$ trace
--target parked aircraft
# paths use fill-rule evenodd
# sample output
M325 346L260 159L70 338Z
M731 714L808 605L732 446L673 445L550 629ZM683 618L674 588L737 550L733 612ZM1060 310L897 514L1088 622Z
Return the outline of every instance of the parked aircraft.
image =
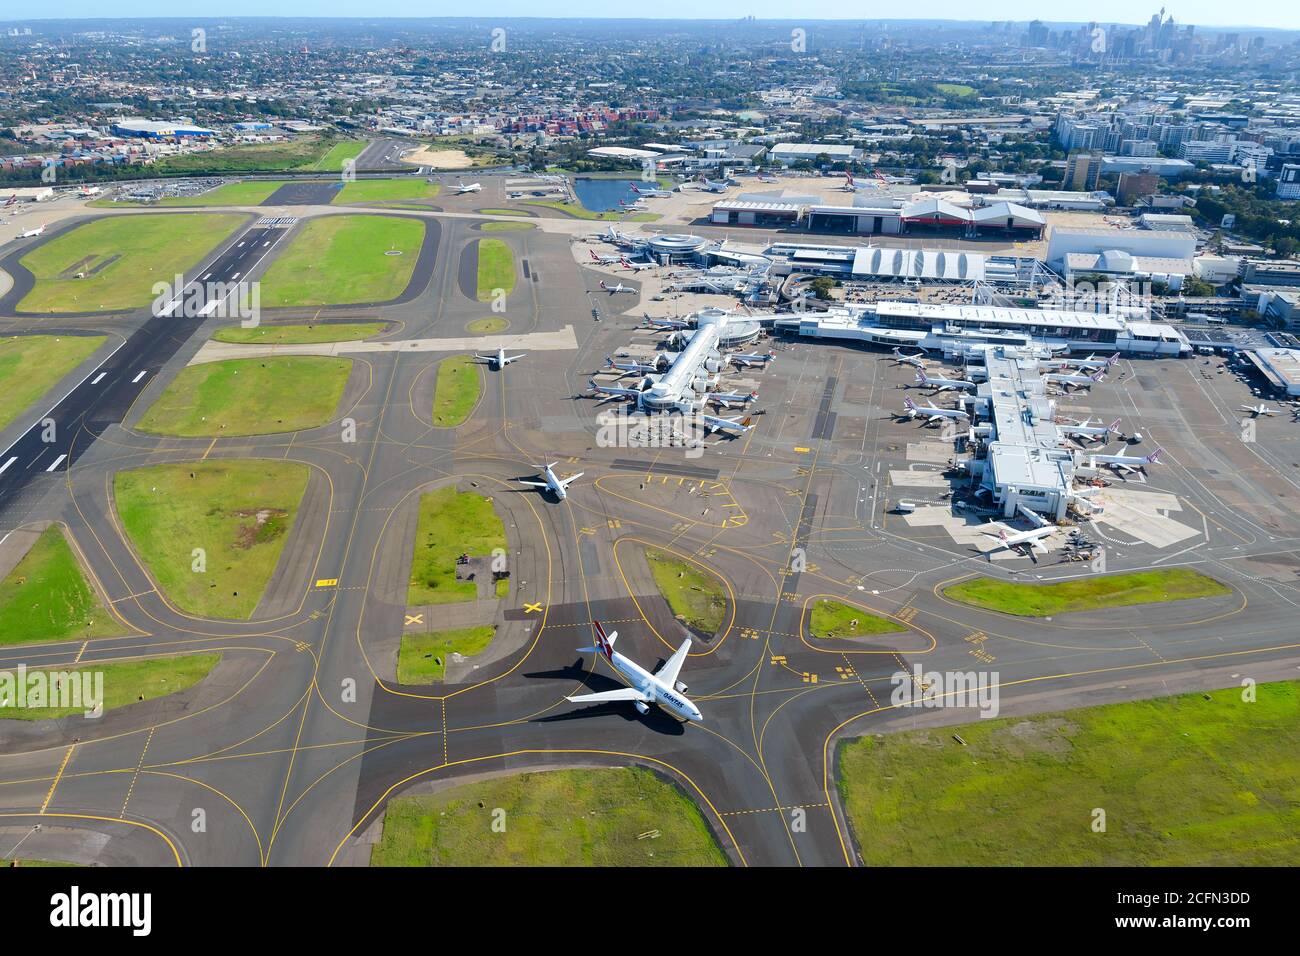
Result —
M905 414L910 420L919 417L925 417L927 426L948 419L960 419L969 418L968 413L962 409L945 409L936 407L932 402L927 402L927 407L919 407L909 398L904 399Z
M735 363L738 367L750 367L755 365L764 366L775 358L776 354L774 349L764 353L732 353L727 356L728 361Z
M39 237L45 230L46 224L42 223L40 226L33 229L22 232L18 238L28 238Z
M950 379L942 377L933 377L929 375L924 367L919 367L917 373L915 384L922 387L930 387L938 391L962 389L963 390L973 390L977 387L975 382L962 379Z
M1119 427L1121 419L1117 418L1107 426L1089 426L1090 418L1079 424L1060 426L1060 431L1066 436L1091 442L1100 440L1104 445L1109 443L1112 437L1120 436Z
M1094 455L1089 455L1089 467L1094 469L1098 465L1105 465L1120 473L1144 471L1147 465L1158 463L1163 448L1158 448L1148 456Z
M709 434L719 430L733 431L743 434L753 429L752 418L748 416L742 420L706 415L702 415L701 420Z
M1250 413L1252 417L1271 416L1280 413L1279 410L1271 408L1264 403L1257 405L1245 405L1239 406L1240 410Z
M613 287L609 287L602 280L598 285L602 290L611 294L620 293L635 293L638 291L635 287L625 286L620 283Z
M1049 373L1044 376L1044 381L1069 387L1089 388L1104 379L1106 368L1101 368L1089 375L1076 375L1056 373Z

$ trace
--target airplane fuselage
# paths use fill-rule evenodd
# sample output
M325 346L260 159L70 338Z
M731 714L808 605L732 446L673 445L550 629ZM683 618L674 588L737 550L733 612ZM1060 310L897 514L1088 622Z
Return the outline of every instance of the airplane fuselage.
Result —
M687 698L674 687L669 685L620 653L611 650L608 654L603 654L610 665L617 672L634 688L653 698L653 702L681 719L691 721L699 721L703 719L699 709ZM643 714L648 710L647 706L638 702L637 709Z

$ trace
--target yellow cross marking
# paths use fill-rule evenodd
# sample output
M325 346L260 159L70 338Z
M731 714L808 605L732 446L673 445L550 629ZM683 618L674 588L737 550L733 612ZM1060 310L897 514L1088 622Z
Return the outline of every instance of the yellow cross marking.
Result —
M542 605L539 603L525 603L524 608L525 613L540 613L542 610Z
M424 624L424 617L423 613L413 614L405 614L405 626L418 625Z

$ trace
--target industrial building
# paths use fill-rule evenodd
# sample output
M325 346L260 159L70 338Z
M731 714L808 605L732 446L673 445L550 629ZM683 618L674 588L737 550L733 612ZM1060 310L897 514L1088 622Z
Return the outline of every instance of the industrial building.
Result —
M116 120L111 127L112 132L118 136L151 139L166 139L187 137L196 138L207 138L215 135L215 131L185 123L171 123L137 119Z
M807 208L809 230L850 234L875 234L898 235L914 232L939 232L973 237L983 235L1004 235L1026 240L1040 238L1047 222L1037 211L1015 203L1000 201L984 206L967 206L941 196L918 195L913 201L893 200L881 197L862 197L849 206L833 205L814 205Z

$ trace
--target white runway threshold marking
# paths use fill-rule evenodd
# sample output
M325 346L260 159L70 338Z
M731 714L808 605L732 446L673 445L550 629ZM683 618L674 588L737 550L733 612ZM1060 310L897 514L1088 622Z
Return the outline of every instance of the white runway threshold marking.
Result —
M2 474L11 466L17 461L17 457L12 455L0 468L0 474Z
M64 460L67 457L66 454L60 454L45 470L47 473L55 470Z
M93 385L97 384L106 376L107 372L100 372L91 380L90 384Z
M147 370L142 370L132 380L132 384L137 383L147 374Z

